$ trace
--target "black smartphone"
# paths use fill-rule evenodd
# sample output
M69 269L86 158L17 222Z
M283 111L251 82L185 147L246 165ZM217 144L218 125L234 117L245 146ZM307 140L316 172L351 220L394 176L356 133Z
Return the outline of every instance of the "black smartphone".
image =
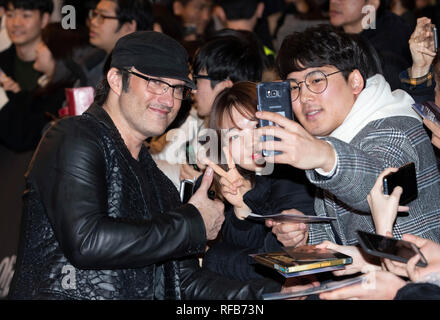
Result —
M282 82L262 82L257 85L257 94L258 102L257 109L260 111L265 111L274 112L292 120L294 120L291 103L290 84L287 80ZM270 126L277 125L270 121L259 119L259 127ZM263 150L262 152L265 157L282 153L279 151L271 151ZM269 141L274 140L279 141L278 138L271 136L263 136L261 141Z
M414 244L410 242L389 237L379 235L358 230L357 235L360 245L364 251L371 255L405 263L416 254L420 254L420 259L416 266L426 267L428 263L419 248Z
M194 191L194 182L191 180L184 179L186 180L182 180L180 184L180 196L181 202L186 204L192 196Z
M403 188L403 192L400 198L399 204L404 205L416 199L418 196L417 178L416 176L415 163L411 162L399 168L399 170L384 177L383 180L383 184L384 194L390 195L393 191L396 186L399 186Z

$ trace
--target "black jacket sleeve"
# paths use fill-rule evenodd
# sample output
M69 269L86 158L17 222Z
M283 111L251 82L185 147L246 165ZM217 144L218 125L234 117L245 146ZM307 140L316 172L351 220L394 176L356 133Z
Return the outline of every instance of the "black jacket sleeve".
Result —
M410 283L401 288L397 293L394 300L440 300L440 287L434 284L428 283Z
M199 267L199 261L195 258L185 259L180 261L180 268L182 296L183 300L253 300L262 299L262 293L278 292L281 291L281 284L267 279L255 280L244 282L233 280L223 277L216 273Z
M189 204L161 214L153 214L150 220L130 220L111 217L108 206L106 174L103 148L90 132L77 125L75 118L60 121L47 132L31 164L32 169L28 174L28 183L33 183L42 200L43 205L51 223L58 241L64 254L75 267L83 269L115 269L136 268L188 255L203 252L206 244L204 223L197 209Z

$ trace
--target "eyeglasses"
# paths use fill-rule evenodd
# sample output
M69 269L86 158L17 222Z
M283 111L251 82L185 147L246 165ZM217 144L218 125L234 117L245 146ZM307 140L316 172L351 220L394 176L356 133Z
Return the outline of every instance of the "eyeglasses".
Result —
M172 85L162 80L148 77L133 71L125 69L125 71L138 77L146 81L147 81L147 90L151 93L158 95L162 95L168 92L169 88L173 88L172 93L173 97L179 100L186 100L190 96L191 88L184 85Z
M290 83L291 94L291 98L292 102L297 100L300 94L301 87L300 85L304 82L308 90L316 94L319 94L325 91L328 85L327 77L343 71L341 70L328 74L325 74L320 71L314 71L309 73L305 76L305 80L299 82L295 80L291 79L287 79Z
M100 13L96 10L90 10L89 12L89 16L90 20L92 20L96 18L98 24L102 24L103 23L105 19L114 19L118 20L119 18L117 17L107 16Z
M202 75L196 74L198 75L193 75L193 80L196 86L197 86L197 80L200 79L204 79L212 81L222 81L225 79L214 79L207 75Z

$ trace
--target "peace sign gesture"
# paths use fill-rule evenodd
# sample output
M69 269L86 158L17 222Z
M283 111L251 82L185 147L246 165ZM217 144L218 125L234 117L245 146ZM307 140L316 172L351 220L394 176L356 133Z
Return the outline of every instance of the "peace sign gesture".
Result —
M232 204L237 217L241 219L248 215L251 211L243 201L243 197L245 193L252 189L251 182L243 177L238 171L235 163L228 147L223 147L223 151L226 157L229 171L226 171L214 162L208 159L204 159L204 162L210 167L221 177L219 181L221 188L221 192L228 202Z

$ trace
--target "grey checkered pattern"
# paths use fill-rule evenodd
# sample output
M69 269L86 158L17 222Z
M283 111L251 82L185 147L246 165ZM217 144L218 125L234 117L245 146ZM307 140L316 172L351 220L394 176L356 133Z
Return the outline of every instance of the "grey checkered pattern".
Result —
M339 160L335 174L331 177L323 177L313 170L307 170L307 175L310 181L318 187L315 203L316 215L338 217L333 223L333 227L344 245L351 245L357 243L356 230L375 231L368 204L366 198L380 173L387 167L399 167L409 162L414 162L416 167L419 197L407 205L411 208L408 215L398 215L393 231L394 237L401 238L404 233L409 233L440 242L440 178L436 160L430 140L420 122L413 118L400 116L382 119L371 122L363 130L359 132L349 144L335 138L329 137L324 139L332 143L337 153ZM335 241L335 236L329 224L310 224L309 244L316 244L326 240Z

